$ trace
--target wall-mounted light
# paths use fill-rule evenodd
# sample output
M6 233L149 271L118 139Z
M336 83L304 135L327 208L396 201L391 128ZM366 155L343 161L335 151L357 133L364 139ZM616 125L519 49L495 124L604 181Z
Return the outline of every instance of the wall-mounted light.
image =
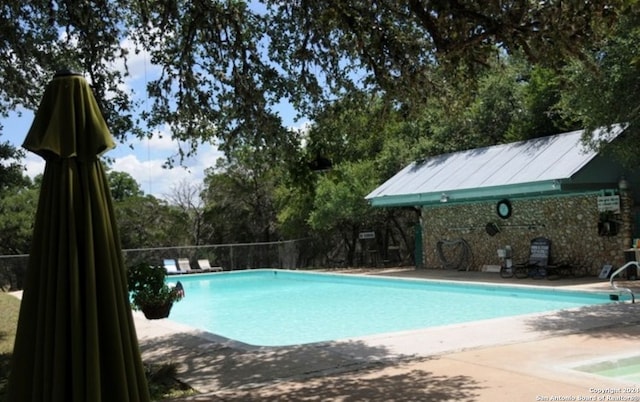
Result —
M449 201L449 197L446 193L442 193L440 198L440 202L445 203Z
M624 176L622 176L619 181L618 184L619 189L622 190L628 190L629 188L629 184L627 180L626 180Z

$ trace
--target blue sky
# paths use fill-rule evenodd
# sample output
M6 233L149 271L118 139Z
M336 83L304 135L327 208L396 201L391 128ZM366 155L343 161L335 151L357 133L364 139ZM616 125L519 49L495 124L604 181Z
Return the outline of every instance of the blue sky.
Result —
M168 157L176 154L179 144L161 131L154 134L151 140L138 140L130 137L126 143L119 143L116 148L104 154L114 160L111 169L129 173L139 184L144 192L166 200L173 189L185 182L196 185L202 183L205 169L214 166L217 160L222 154L215 146L207 144L200 146L196 155L185 160L182 166L177 166L172 169L165 169L161 167ZM128 62L130 76L125 85L137 94L144 94L145 83L153 78L158 69L149 63L144 53L136 54L131 51L131 58ZM22 109L21 113L15 112L6 119L0 120L3 126L1 141L8 141L16 147L20 147L32 123L33 113ZM282 104L277 109L285 125L293 128L304 127L308 121L294 121L295 112L288 104ZM23 162L26 166L28 175L32 177L43 172L45 162L38 156L29 152Z

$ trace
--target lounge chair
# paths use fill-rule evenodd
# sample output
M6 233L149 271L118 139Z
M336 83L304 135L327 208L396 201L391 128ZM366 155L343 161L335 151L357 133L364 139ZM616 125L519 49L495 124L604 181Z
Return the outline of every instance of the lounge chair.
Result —
M202 272L202 270L200 269L192 269L190 263L189 259L185 258L181 258L179 259L178 260L178 265L180 270L184 273L191 273Z
M516 264L514 269L517 277L522 278L530 277L538 279L546 277L553 271L555 271L558 267L553 265L549 265L549 260L551 244L551 240L543 237L539 237L531 240L530 247L530 254L528 262Z
M163 265L168 275L176 274L180 274L181 273L176 264L175 260L171 259L164 259L163 261Z
M212 267L208 259L202 259L198 260L198 265L203 271L210 272L223 271L222 267L218 266Z

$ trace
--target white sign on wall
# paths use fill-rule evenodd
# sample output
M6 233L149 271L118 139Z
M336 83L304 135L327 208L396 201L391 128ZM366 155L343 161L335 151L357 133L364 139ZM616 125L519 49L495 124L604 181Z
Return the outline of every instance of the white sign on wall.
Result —
M610 211L616 213L620 213L620 198L617 194L613 196L598 196L597 199L598 211L603 212Z

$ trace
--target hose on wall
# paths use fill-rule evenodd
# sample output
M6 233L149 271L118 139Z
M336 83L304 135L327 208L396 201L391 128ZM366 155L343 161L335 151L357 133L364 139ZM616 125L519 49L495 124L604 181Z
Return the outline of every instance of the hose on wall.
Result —
M444 269L456 269L460 271L469 271L473 260L471 248L465 240L461 238L462 239L446 240L439 240L436 245L436 252L441 264Z

